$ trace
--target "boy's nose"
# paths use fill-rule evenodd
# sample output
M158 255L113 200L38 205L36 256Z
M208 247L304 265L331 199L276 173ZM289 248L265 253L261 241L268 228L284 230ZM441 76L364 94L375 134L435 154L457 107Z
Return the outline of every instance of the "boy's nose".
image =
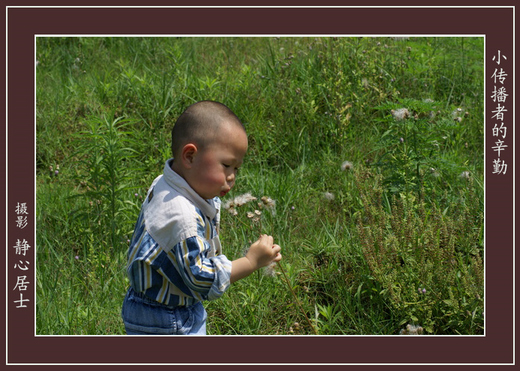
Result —
M228 175L226 179L226 180L230 187L234 187L233 186L235 182L235 175L234 173L229 175Z

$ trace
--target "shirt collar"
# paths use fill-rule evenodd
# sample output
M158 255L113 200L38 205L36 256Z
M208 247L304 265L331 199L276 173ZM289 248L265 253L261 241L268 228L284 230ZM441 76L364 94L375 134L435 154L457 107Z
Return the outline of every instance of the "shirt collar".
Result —
M183 178L173 170L172 171L171 165L173 161L173 158L166 161L164 169L164 179L166 183L193 203L197 207L207 216L212 220L217 214L217 209L212 201L204 199L194 191L184 178Z

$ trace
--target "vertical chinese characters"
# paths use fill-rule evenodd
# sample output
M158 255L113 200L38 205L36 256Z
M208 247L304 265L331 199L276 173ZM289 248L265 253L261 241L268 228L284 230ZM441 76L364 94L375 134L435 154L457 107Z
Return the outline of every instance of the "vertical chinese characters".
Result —
M24 308L28 306L24 304L30 300L23 297L23 293L27 291L29 283L27 280L27 276L22 274L29 269L30 262L24 258L21 258L14 266L13 268L22 272L16 277L16 283L13 289L13 291L17 290L20 295L19 300L15 300L14 303L17 304L16 308ZM28 212L26 203L18 203L15 209L16 217L17 215L16 224L17 228L24 229L28 223ZM29 244L25 239L17 239L17 243L13 246L16 255L26 257L27 253L31 246Z
M491 97L494 103L497 103L495 109L491 111L492 115L491 118L494 122L494 125L492 129L492 134L495 138L495 144L492 148L495 153L496 151L497 158L493 159L492 173L505 175L507 171L507 164L504 159L500 158L502 152L506 150L508 146L505 142L507 134L507 128L504 124L505 115L508 111L505 104L509 95L504 84L508 75L500 65L502 60L506 61L508 58L499 51L492 59L498 67L495 68L491 78L493 81L493 89Z

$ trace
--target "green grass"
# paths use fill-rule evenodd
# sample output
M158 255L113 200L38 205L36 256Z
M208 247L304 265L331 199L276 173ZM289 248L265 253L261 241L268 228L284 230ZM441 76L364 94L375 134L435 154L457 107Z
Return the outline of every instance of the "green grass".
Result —
M230 198L248 192L257 197L268 196L276 201L276 213L262 210L261 222L252 222L246 213L259 208L254 202L243 207L236 216L222 210L221 240L226 256L238 259L260 231L274 235L285 257L273 276L260 271L234 284L220 300L206 303L209 334L311 334L332 335L397 334L409 324L422 326L426 334L483 334L483 279L483 38L247 38L238 37L220 38L37 38L37 334L123 334L120 310L128 282L125 276L126 250L142 200L152 180L160 173L169 154L171 126L186 106L201 99L217 99L232 108L246 125L250 144L247 158ZM394 113L405 107L410 115L401 121Z

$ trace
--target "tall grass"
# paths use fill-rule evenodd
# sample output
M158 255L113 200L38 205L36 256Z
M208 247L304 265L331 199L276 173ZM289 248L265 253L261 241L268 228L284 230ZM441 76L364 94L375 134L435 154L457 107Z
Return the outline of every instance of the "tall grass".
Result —
M275 212L270 212L253 202L232 213L222 210L221 238L225 254L232 259L239 257L260 231L272 234L283 249L283 270L261 271L233 285L223 298L207 304L209 334L315 334L335 335L398 334L408 324L421 326L425 334L483 334L483 40L479 38L321 38L293 37L123 38L37 38L37 334L123 334L119 313L127 285L125 274L126 251L143 196L152 180L160 173L169 154L171 128L184 107L201 99L214 99L229 105L245 123L251 147L231 198L246 193L276 200ZM246 213L261 210L260 223Z

